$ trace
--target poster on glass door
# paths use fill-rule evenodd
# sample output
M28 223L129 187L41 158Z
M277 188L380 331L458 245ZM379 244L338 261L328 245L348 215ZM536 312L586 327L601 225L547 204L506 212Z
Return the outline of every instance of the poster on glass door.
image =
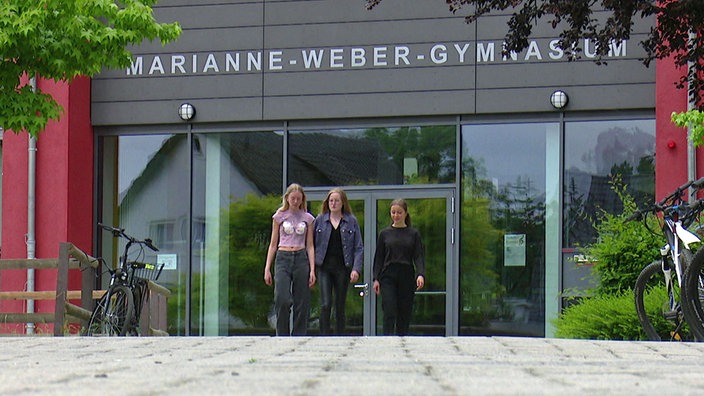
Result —
M504 237L504 266L526 266L526 234L506 234Z

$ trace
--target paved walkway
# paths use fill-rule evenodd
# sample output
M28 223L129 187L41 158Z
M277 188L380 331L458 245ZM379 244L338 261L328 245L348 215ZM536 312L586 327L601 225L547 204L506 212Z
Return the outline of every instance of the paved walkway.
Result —
M166 337L160 338L0 337L0 393L10 395L77 395L81 394L124 395L486 395L645 395L653 394L698 395L704 393L704 343L672 343L601 341L503 337L310 337L288 338L262 337Z

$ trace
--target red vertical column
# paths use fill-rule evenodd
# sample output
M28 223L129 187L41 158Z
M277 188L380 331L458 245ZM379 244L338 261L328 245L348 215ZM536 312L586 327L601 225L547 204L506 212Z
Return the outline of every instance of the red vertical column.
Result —
M40 90L53 96L63 106L64 111L59 121L51 121L37 139L35 203L35 257L40 258L58 258L59 242L67 241L73 243L86 252L91 253L93 222L93 137L90 121L90 80L86 78L77 78L70 85L39 79L37 85ZM2 219L2 258L27 258L26 238L28 230L28 134L5 131L3 138ZM26 271L4 271L0 277L0 290L26 290ZM56 270L37 270L35 274L35 290L56 290ZM0 311L5 312L22 312L27 308L24 301L0 301ZM53 312L54 301L35 301L35 312ZM69 289L80 289L80 274L70 274Z
M656 61L656 199L664 197L677 187L687 181L688 175L687 130L673 125L670 114L687 110L687 89L676 89L675 84L687 71L682 68L676 68L672 59L664 59ZM697 161L697 177L704 176L703 170L701 165L702 161ZM701 150L697 150L697 156L702 156Z

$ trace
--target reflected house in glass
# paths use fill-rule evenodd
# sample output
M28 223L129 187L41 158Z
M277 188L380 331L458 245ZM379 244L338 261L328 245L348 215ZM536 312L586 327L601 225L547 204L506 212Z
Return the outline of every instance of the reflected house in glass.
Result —
M292 182L298 180L306 180L306 184L324 186L395 183L402 181L402 172L377 143L371 140L320 133L307 133L298 135L289 146L289 167L293 169L289 178ZM193 169L207 169L205 152L208 145L216 145L223 155L217 172L221 175L228 175L228 190L221 191L223 201L252 193L258 196L270 194L279 195L281 187L281 166L282 139L275 133L231 133L227 134L194 136ZM187 191L188 187L183 178L185 164L174 166L185 154L185 135L174 135L164 140L163 144L148 162L140 174L120 196L121 219L139 218L141 223L146 219L152 219L149 223L178 222L175 218L166 215L164 202L154 199L154 190L167 183L177 183L182 179L182 191ZM177 228L182 234L181 238L186 238L185 229L181 223Z
M377 141L353 135L347 135L313 132L307 133L295 133L295 138L290 139L289 148L289 166L291 170L288 179L292 181L301 180L304 185L319 186L365 185L384 184L403 184L403 176L402 171Z

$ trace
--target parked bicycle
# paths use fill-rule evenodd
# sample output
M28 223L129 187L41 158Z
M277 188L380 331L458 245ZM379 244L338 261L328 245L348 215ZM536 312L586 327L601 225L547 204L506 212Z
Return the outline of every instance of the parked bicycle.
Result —
M118 336L139 335L139 320L146 295L148 279L156 282L164 266L141 262L145 257L144 246L156 252L158 249L149 238L139 240L127 234L124 229L105 225L98 223L100 229L111 232L114 238L122 238L127 241L117 266L113 268L108 267L104 259L99 259L110 275L110 281L105 294L98 301L94 309L86 331L87 335ZM133 247L139 250L135 253L130 251Z
M662 214L661 223L661 231L667 243L660 249L661 258L647 265L638 276L634 289L636 310L640 322L648 338L655 341L665 339L674 340L692 340L698 338L688 322L688 318L693 318L693 307L684 286L687 269L693 261L693 255L690 245L700 241L699 236L687 230L698 218L704 206L701 200L689 204L684 198L685 193L690 187L696 191L704 187L704 178L694 181L690 181L679 187L671 194L647 209L637 211L627 220L642 220L647 228L647 214ZM649 298L660 303L661 310L647 309ZM658 333L658 328L669 328L667 333Z
M690 305L685 312L685 318L689 325L692 333L697 341L704 341L704 253L704 249L699 249L692 259L691 263L686 270L684 280L684 289Z

